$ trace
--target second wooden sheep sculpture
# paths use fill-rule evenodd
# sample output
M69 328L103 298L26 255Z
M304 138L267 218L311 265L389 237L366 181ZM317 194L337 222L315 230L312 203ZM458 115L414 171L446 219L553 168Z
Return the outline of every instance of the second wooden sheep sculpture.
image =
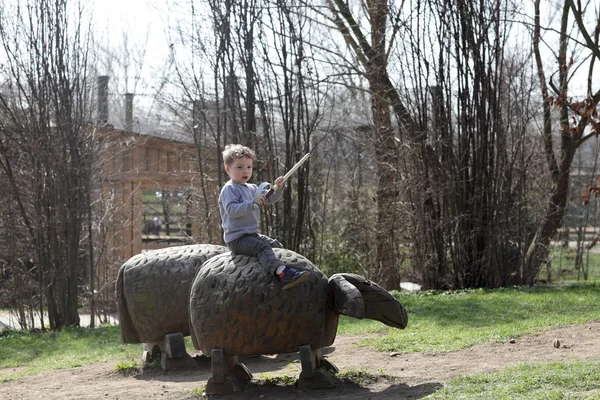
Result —
M227 247L210 244L197 244L155 250L136 255L123 264L119 271L116 286L116 293L121 335L123 343L143 343L143 353L142 358L144 362L152 362L160 350L162 355L161 364L164 370L197 365L185 350L184 336L190 335L188 310L190 286L197 272L205 261L227 251Z

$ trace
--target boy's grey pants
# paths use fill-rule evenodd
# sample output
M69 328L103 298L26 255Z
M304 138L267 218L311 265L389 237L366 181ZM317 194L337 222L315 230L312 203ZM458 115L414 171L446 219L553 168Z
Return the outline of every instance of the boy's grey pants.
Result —
M273 253L272 248L283 248L282 244L277 240L261 234L246 234L231 242L227 243L228 248L234 253L242 254L250 256L254 256L258 258L261 265L265 267L271 274L275 275L277 267L285 264Z

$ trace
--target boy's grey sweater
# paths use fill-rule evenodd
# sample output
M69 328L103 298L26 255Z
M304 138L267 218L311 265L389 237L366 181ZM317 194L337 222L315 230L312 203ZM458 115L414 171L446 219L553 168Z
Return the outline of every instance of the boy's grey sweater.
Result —
M245 234L251 234L258 233L258 225L260 218L260 207L254 201L257 185L253 184L241 184L235 183L229 180L223 187L220 193L219 200L220 213L224 232L224 240L226 244L237 239ZM280 200L282 197L283 190L276 190L267 200L267 204L272 204Z

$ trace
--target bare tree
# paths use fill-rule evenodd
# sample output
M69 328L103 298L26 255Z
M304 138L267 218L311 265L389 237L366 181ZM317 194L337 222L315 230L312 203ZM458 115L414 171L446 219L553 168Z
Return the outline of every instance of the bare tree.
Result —
M307 22L292 12L286 2L278 2L275 7L269 7L270 3L251 0L216 2L210 0L202 3L190 2L186 18L171 23L172 61L173 79L169 80L176 93L184 93L184 103L178 100L179 94L163 96L163 100L172 112L180 115L182 121L187 119L193 121L189 130L198 147L214 146L219 154L225 144L237 142L250 146L257 151L259 162L256 178L260 181L272 180L310 150L311 133L315 131L318 118L318 93L305 86L304 76L311 67L303 55L304 48L303 37L308 28L301 26ZM309 208L307 177L303 168L289 181L282 212L278 210L263 213L263 232L280 236L289 248L298 249L303 246L303 238L310 229L304 221L311 221L306 215ZM222 185L224 177L220 157L217 162L218 186ZM270 37L281 45L274 48L267 45L266 41L257 41L256 37L265 38ZM206 11L210 11L210 25L206 24ZM205 209L213 209L217 205L206 203ZM191 59L188 51L178 52L181 47L191 50ZM206 168L199 156L200 168Z
M425 209L417 221L423 221L422 242L415 243L416 259L422 267L426 286L438 288L461 287L494 287L518 282L523 250L528 242L535 212L531 211L535 196L527 190L535 175L532 161L535 126L530 123L535 114L535 105L532 101L533 79L527 69L529 54L525 45L522 53L511 51L509 37L516 27L512 22L518 14L518 8L496 2L480 2L462 1L458 3L460 13L446 12L454 7L455 2L435 2L427 11L434 22L432 30L419 37L420 41L413 44L415 48L433 36L439 49L432 58L419 60L420 70L415 67L410 69L420 84L415 92L422 95L417 104L430 104L419 119L423 132L427 132L427 152L425 178L430 182L429 191L425 196ZM428 78L436 83L435 87L425 87ZM431 95L431 101L424 100L424 94Z
M5 233L16 238L25 236L13 253L13 264L29 264L29 269L35 269L39 287L37 306L40 312L41 326L45 325L43 315L47 307L50 327L57 330L64 325L79 325L78 290L80 240L86 211L86 183L89 178L89 131L84 128L91 118L87 75L90 25L86 25L84 6L80 3L62 0L20 3L0 9L0 35L5 63L1 72L5 85L0 97L0 110L4 118L0 126L0 154L1 174L9 183L9 194L19 218Z
M600 33L600 16L597 7L592 7L592 2L585 5L568 0L560 1L560 25L557 31L558 41L546 40L542 42L542 32L552 32L551 27L544 26L540 14L540 0L536 0L533 34L533 43L538 76L544 105L543 128L542 135L544 144L543 149L550 174L551 186L545 213L528 248L524 262L523 274L528 284L532 284L534 278L548 257L550 241L561 225L567 203L571 167L575 153L586 140L600 133L600 123L597 110L600 99L600 88L596 88L594 78L596 62L600 61L599 37ZM587 87L584 98L578 100L571 97L570 85L577 75L583 75ZM542 43L554 44L550 50L554 56L554 62L548 63L542 55ZM572 59L573 51L582 52L582 60L588 60L587 70ZM559 121L557 129L552 118L552 107L557 108ZM593 29L592 34L585 25L586 17L590 19ZM571 50L573 45L577 50Z
M387 0L367 1L363 20L367 21L367 32L363 31L359 20L346 1L328 0L327 4L331 13L331 19L364 69L364 75L368 81L371 94L371 106L374 130L376 157L378 169L377 201L378 213L377 221L376 258L377 280L386 288L398 288L400 281L397 250L399 221L396 212L399 198L398 173L399 151L392 123L392 109L402 136L407 137L417 148L422 138L419 134L416 123L401 98L398 91L391 81L388 69L389 65L388 40L393 41L397 30L393 30L391 38L388 38L388 19L390 15L390 8Z
M400 249L402 242L410 244L414 264L421 273L426 285L435 288L506 285L520 265L519 249L525 246L530 226L526 188L528 183L526 171L530 158L523 150L531 144L522 139L529 127L525 121L531 120L530 98L514 95L516 90L531 92L523 62L505 50L515 9L496 2L444 1L425 3L417 1L398 4L385 1L369 1L361 8L357 3L332 0L327 2L332 22L361 66L371 94L378 177L377 194L378 207L377 266L380 270L379 280L389 287L396 287L400 265L407 248Z
M360 189L347 194L355 200L371 189L377 202L374 278L389 288L398 287L400 266L409 252L428 286L437 288L505 285L509 283L533 283L551 236L563 216L565 202L554 202L536 235L531 230L540 222L539 196L548 186L563 192L567 167L554 186L545 184L536 153L536 103L530 95L536 91L529 73L529 48L519 43L522 53L513 50L513 22L521 11L517 4L488 1L391 2L383 0L360 2L326 0L323 8L307 2L300 6L284 1L229 0L224 2L191 2L192 28L177 25L171 63L183 101L173 101L179 94L170 97L171 104L199 141L209 138L219 154L223 145L236 140L256 148L262 162L258 180L268 180L291 166L306 151L315 150L315 143L327 143L326 152L317 146L318 160L324 170L311 170L314 178L324 182L341 167L328 158L333 154L360 161L355 152L375 159L377 183ZM331 187L308 188L304 169L289 183L293 190L286 196L283 213L265 214L264 230L283 226L284 242L293 249L314 250L321 229L337 229L355 237L357 220L325 218L328 203L314 200L326 196ZM344 98L330 90L332 84L348 87L365 85L370 95L371 139L367 141L361 128L322 118L336 116L334 97ZM595 94L588 103L570 103L560 94L552 102L570 104L566 111L588 125L594 121ZM321 33L332 27L346 44L328 49ZM561 161L554 164L568 167L578 140L571 134ZM597 42L597 35L579 37L587 50ZM180 44L192 49L192 59L177 52ZM548 101L543 129L551 123ZM355 132L357 141L347 140L348 132ZM360 201L353 201L352 210L361 210ZM224 176L218 169L219 187ZM547 149L549 136L544 134Z
M262 75L258 81L261 106L261 119L265 127L269 126L269 131L264 131L261 146L266 154L270 154L270 163L275 167L270 171L271 179L286 172L306 153L315 150L316 144L313 137L319 127L323 115L322 106L325 97L321 93L325 73L321 75L312 47L308 41L316 25L303 13L296 11L292 3L285 1L277 1L274 7L268 7L266 11L268 17L262 19L262 37L272 38L274 46L267 39L261 43L262 57L261 62L268 73ZM305 252L309 257L313 257L315 249L307 238L314 238L312 211L309 193L317 188L309 186L309 176L310 164L318 159L318 151L315 151L307 163L287 182L288 188L284 194L283 211L277 214L278 231L287 247L292 249Z

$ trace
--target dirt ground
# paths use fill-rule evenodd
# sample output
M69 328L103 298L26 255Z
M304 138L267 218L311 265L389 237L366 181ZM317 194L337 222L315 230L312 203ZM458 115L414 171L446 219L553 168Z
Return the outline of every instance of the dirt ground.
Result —
M210 399L282 399L290 400L305 399L418 399L438 391L450 378L484 372L489 372L523 363L592 359L600 357L600 321L586 324L569 326L546 332L538 336L523 337L509 342L481 344L461 351L392 354L378 352L354 346L363 336L338 335L333 346L324 350L328 358L342 371L350 369L357 370L364 369L378 377L374 379L367 377L360 384L340 380L334 389L300 390L293 386L265 384L265 376L299 375L299 353L245 358L240 358L254 375L255 380L245 386L240 394L225 396L209 396ZM205 385L210 373L210 360L197 354L200 365L195 369L175 371L163 371L159 368L147 368L131 371L126 375L115 370L115 361L37 374L0 384L0 399L30 399L188 399L201 398L196 393ZM0 369L0 375L11 373L13 369ZM560 339L560 348L555 348L553 344L555 339Z

